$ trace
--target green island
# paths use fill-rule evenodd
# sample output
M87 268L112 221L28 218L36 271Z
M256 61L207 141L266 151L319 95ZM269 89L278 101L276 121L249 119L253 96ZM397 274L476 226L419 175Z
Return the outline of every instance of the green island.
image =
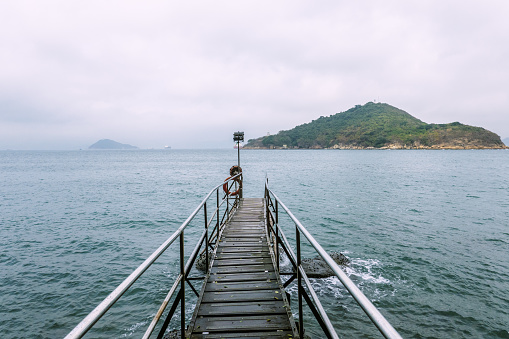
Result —
M456 122L445 124L428 124L416 118L404 111L388 104L368 102L364 105L357 105L349 110L326 117L322 116L312 122L300 125L292 129L281 131L276 134L249 140L244 149L502 149L507 148L498 135L483 128L466 125Z

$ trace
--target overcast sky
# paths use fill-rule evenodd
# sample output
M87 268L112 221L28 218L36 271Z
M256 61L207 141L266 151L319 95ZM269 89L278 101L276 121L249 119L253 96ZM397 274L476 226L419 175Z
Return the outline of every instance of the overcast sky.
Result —
M232 132L242 130L249 139L280 131L375 100L393 105L428 123L460 122L489 129L504 138L509 136L509 1L449 1L445 0L407 1L123 1L111 0L63 1L41 1L5 0L0 2L0 149L83 149L100 139L107 138L145 148L215 148L232 147Z

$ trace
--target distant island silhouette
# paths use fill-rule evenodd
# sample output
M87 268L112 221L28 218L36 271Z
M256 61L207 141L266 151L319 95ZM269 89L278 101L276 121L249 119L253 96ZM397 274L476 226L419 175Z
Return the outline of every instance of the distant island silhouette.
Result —
M89 149L102 150L121 150L134 149L138 149L138 147L127 144L123 144L110 139L101 139L89 147Z
M500 136L483 128L466 125L456 122L445 124L428 124L414 117L405 111L385 103L368 102L364 105L358 105L344 112L316 119L309 123L303 124L289 130L280 131L279 133L249 140L243 149L502 149L507 148L501 140Z

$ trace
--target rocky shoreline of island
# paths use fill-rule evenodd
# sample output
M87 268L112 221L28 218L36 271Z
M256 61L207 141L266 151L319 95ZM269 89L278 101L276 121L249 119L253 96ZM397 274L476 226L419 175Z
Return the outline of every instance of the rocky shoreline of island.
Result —
M331 149L332 150L495 150L509 149L509 147L504 145L500 146L468 145L441 144L429 146L419 145L413 145L391 144L380 147L367 147L352 145L337 144L330 147L315 146L307 148L299 147L277 146L262 147L256 146L245 146L241 149L252 150L282 150L280 149L288 150L292 149L296 150L300 149L315 150Z
M369 102L364 105L358 105L344 112L317 119L289 130L280 131L279 133L249 140L243 149L322 149L365 150L376 149L385 150L408 149L440 150L445 149L457 150L474 149L508 149L497 134L483 128L463 124L459 122L455 122L444 124L428 124L400 109L384 103L377 103Z

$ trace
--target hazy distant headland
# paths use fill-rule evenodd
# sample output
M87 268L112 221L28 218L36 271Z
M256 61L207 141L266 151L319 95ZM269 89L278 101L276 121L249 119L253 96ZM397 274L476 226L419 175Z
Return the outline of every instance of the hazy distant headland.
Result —
M414 117L405 111L384 103L376 103L370 102L364 105L357 105L349 110L326 117L322 116L316 120L276 134L249 140L244 149L500 149L507 148L498 135L483 128L466 125L456 122L445 124L428 124Z
M121 150L134 149L138 149L138 147L127 144L123 144L110 139L102 139L90 146L89 145L89 149L100 150Z
M501 141L507 146L509 146L509 138L506 138Z

